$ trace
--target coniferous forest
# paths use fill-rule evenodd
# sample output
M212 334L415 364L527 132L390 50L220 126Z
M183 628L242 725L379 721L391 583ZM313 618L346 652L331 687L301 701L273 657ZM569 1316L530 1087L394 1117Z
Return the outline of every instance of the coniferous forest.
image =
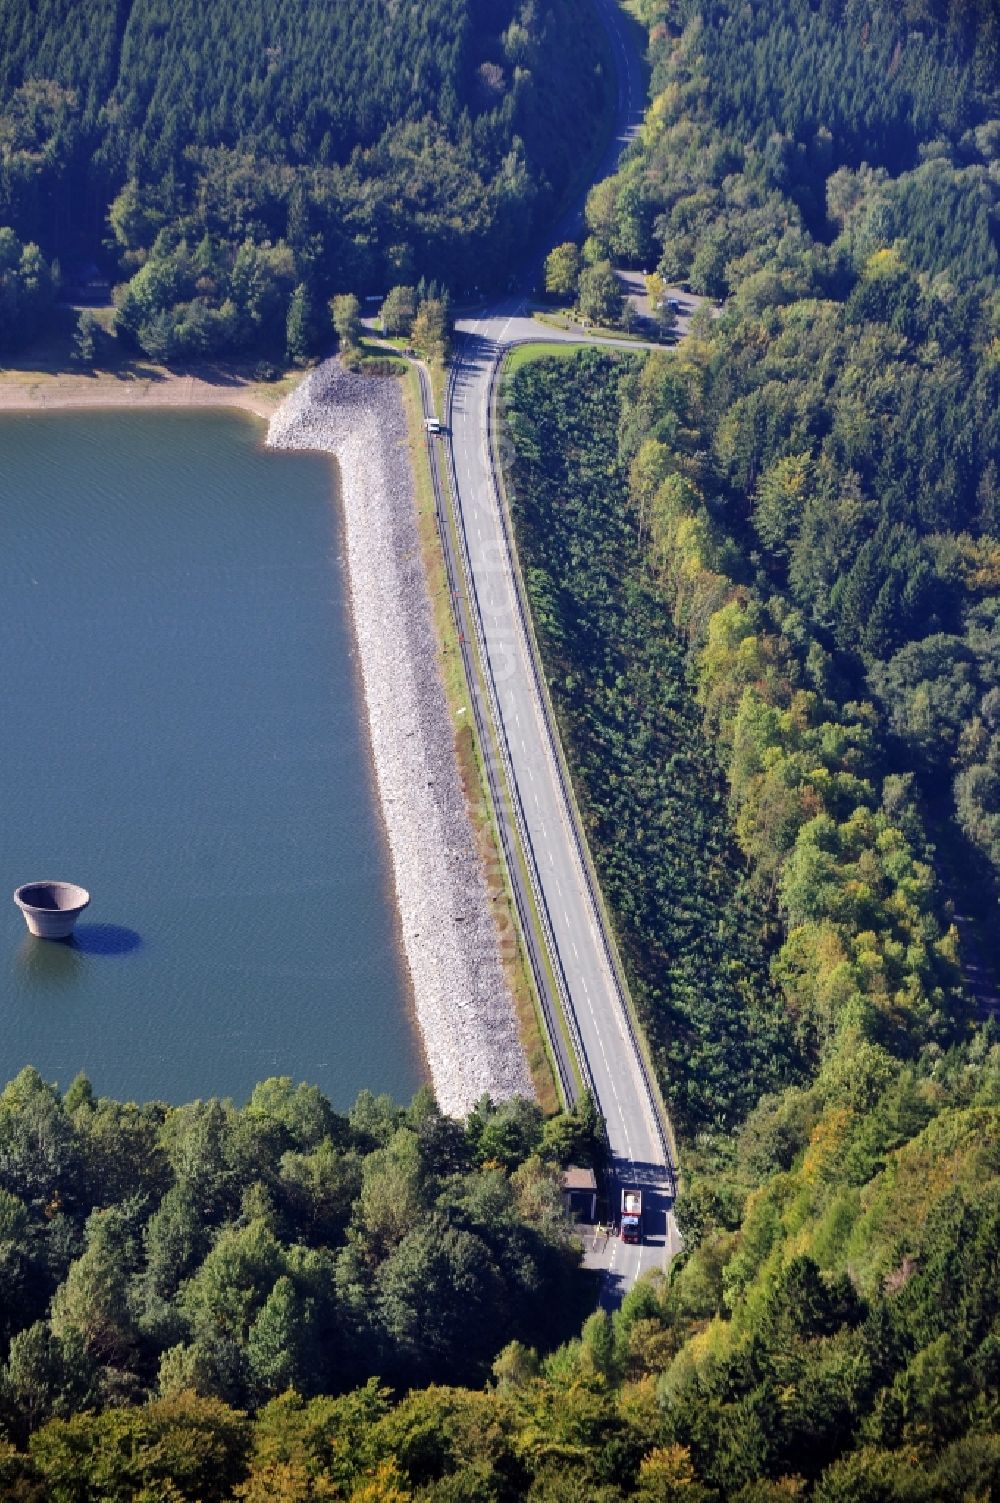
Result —
M382 7L359 0L289 5L273 0L227 0L221 7L147 0L91 0L68 7L62 0L0 2L0 226L18 238L17 257L0 242L0 349L15 348L35 332L37 299L17 260L24 245L72 281L94 261L121 287L118 332L151 357L168 360L283 346L289 305L297 288L310 309L313 344L331 294L376 295L426 277L460 295L502 286L516 254L556 201L603 127L606 78L598 27L583 24L584 0L553 0L544 7L505 0L429 0Z
M682 1131L684 1256L660 1307L676 1309L690 1280L706 1298L696 1319L671 1323L677 1345L655 1380L663 1436L683 1448L693 1484L715 1498L953 1498L997 1495L998 1299L988 1290L998 1225L995 979L981 963L994 941L998 892L997 676L996 351L996 12L988 7L682 3L646 9L655 72L646 126L617 175L591 192L584 259L640 266L709 298L677 352L643 357L591 353L522 365L505 385L504 410L516 453L507 481L541 644L602 877L664 1089ZM721 839L727 882L725 892L711 859Z
M601 1161L602 1132L589 1107L544 1122L530 1105L481 1103L464 1124L442 1118L424 1093L407 1109L365 1095L343 1116L308 1087L266 1081L246 1105L130 1106L95 1098L84 1079L62 1094L26 1070L0 1094L0 1495L19 1500L367 1500L371 1503L655 1503L974 1503L1000 1496L1000 1057L990 965L1000 883L1000 260L1000 12L979 0L634 0L650 34L651 107L619 173L590 193L582 263L639 267L708 298L676 350L583 353L525 362L503 382L509 496L541 647L591 845L680 1146L682 1252L667 1275L637 1284L616 1313L581 1316L579 1276L559 1208L559 1166ZM11 230L0 242L1 318L43 316L51 257L107 237L139 339L249 308L269 265L333 267L337 289L435 275L461 286L465 253L498 233L496 275L503 278L508 180L559 182L566 99L596 85L560 29L570 10L468 8L460 47L445 19L399 5L379 42L349 6L292 9L261 31L250 3L222 13L135 5L4 9L0 188ZM422 260L429 245L453 247L451 269ZM279 86L301 64L301 93Z
M652 405L634 483L650 501L679 450L671 431L687 423L690 453L679 467L691 487L687 500L719 545L740 552L739 583L753 586L778 636L799 637L812 661L804 680L813 692L877 705L894 766L917 783L947 870L970 868L994 909L1000 860L1000 748L997 717L999 548L996 480L999 454L996 347L1000 68L996 10L991 6L878 6L781 0L747 15L738 5L677 5L652 28L653 101L643 136L618 175L593 191L587 216L598 253L656 263L665 279L685 278L694 291L726 300L724 314L698 349L701 374L687 384L692 407L667 417Z

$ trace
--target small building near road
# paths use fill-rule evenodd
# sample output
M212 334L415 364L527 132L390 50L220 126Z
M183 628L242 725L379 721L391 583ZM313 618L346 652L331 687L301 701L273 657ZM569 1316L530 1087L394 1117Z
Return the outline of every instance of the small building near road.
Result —
M563 1199L568 1214L575 1219L591 1224L596 1221L597 1195L597 1186L596 1177L592 1169L569 1166L563 1173Z

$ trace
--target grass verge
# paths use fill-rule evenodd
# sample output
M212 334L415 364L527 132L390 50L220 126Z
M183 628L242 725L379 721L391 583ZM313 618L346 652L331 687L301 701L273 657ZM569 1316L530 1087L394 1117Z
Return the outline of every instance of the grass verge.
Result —
M662 344L664 348L670 348L669 341L655 338L648 330L643 333L635 333L611 326L604 326L592 323L585 324L575 319L565 312L555 311L551 312L534 308L531 317L538 323L579 335L581 339L598 340L603 338L613 342L630 342L644 348L651 344Z
M513 347L505 357L504 374L511 374L530 361L544 357L569 358L576 352L577 346L563 342L545 342L539 341L520 344Z
M346 368L359 374L405 376L408 369L407 362L400 356L395 354L379 339L362 338L356 347L341 351L341 359Z

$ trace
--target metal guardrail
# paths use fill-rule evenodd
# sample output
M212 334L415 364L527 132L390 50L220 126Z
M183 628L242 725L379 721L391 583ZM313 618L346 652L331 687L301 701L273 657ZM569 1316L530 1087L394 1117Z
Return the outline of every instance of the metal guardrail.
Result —
M649 1106L669 1175L676 1188L676 1155L672 1131L634 1023L633 1010L624 970L611 930L560 739L516 549L511 518L496 449L496 399L503 360L510 349L536 341L514 341L497 352L491 368L487 410L487 448L493 480L499 502L499 512L517 605L550 749L557 772L572 835L585 880L592 913L643 1080Z
M577 1083L565 1050L563 1033L553 1007L562 1004L566 983L558 957L551 970L560 996L551 997L544 957L539 954L534 925L519 879L517 861L504 815L504 790L491 751L490 727L486 722L479 690L480 680L486 690L509 791L509 805L526 858L525 868L543 930L542 941L552 962L554 949L547 912L542 901L524 819L511 768L484 641L481 615L474 587L463 520L455 516L455 530L462 556L460 565L455 560L436 445L427 434L425 438L434 493L436 514L449 588L458 611L462 596L457 571L460 566L467 583L464 596L478 651L481 672L478 676L470 645L459 619L459 643L485 770L496 818L496 825L523 939L528 952L562 1094L567 1106L577 1100ZM580 1040L570 1034L579 1075L587 1088L593 1085ZM432 414L426 371L418 365L424 416ZM458 494L453 455L448 447L454 494ZM449 382L448 404L451 397L453 375Z

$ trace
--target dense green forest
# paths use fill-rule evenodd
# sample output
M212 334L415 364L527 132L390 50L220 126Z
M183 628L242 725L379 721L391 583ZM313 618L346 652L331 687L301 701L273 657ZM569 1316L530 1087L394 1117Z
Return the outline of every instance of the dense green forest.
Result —
M273 0L233 0L211 7L160 0L0 1L0 222L61 266L69 281L94 257L129 291L120 330L148 353L170 360L239 349L282 348L290 299L300 287L318 307L333 293L377 294L427 276L461 294L502 284L518 252L604 128L605 86L603 54L586 0L552 0L542 9L529 0L422 0L384 7L353 0L288 6ZM0 347L13 347L16 336L0 321Z
M762 1094L794 1076L799 1050L788 1015L769 980L765 936L770 915L749 879L728 821L723 780L688 688L684 654L662 600L646 579L640 532L628 510L628 467L617 458L618 404L613 397L625 373L635 374L637 362L588 353L573 359L533 363L522 368L505 393L505 419L519 458L508 479L532 607L575 780L582 789L586 824L602 887L616 917L637 1002L678 1127L689 1130L738 1122Z
M954 937L946 931L921 817L908 781L881 754L877 707L838 698L829 662L792 611L747 583L739 550L711 515L685 461L705 462L697 415L704 412L711 357L706 346L690 343L679 352L635 358L587 352L566 361L547 359L523 367L509 380L504 402L516 456L507 479L542 649L582 791L602 878L619 927L669 1099L687 1131L729 1126L780 1084L809 1078L840 1050L865 1041L902 1060L965 1038L970 1012L960 993ZM762 943L774 936L768 968Z
M347 1116L336 1113L317 1089L276 1078L258 1085L244 1109L216 1100L181 1106L124 1104L95 1096L82 1076L62 1095L27 1068L0 1093L0 1420L9 1435L24 1438L46 1418L187 1390L253 1409L291 1386L303 1394L341 1392L377 1373L405 1388L416 1383L481 1380L504 1343L517 1338L550 1345L569 1334L589 1299L562 1210L560 1163L600 1159L603 1141L599 1122L588 1108L543 1123L538 1107L520 1100L495 1107L485 1098L464 1123L442 1116L426 1090L406 1109L364 1093Z
M30 1277L57 1287L48 1322L32 1325L12 1344L0 1390L11 1439L0 1442L0 1490L17 1503L966 1503L995 1496L1000 1486L998 1292L994 1270L1000 1219L1000 1049L985 1040L899 1062L869 1043L843 1052L813 1085L763 1099L733 1142L728 1172L687 1193L685 1258L671 1278L636 1285L613 1318L597 1312L578 1337L544 1356L536 1348L555 1322L502 1348L480 1390L448 1384L390 1391L375 1379L344 1393L358 1350L340 1367L341 1334L324 1348L338 1396L310 1395L313 1368L298 1377L304 1396L283 1390L312 1322L330 1318L323 1239L343 1242L336 1265L347 1264L347 1323L359 1261L383 1292L380 1319L414 1340L418 1359L448 1368L442 1341L456 1334L445 1315L465 1309L460 1338L450 1351L460 1365L487 1346L477 1323L493 1311L483 1280L520 1277L542 1248L566 1268L545 1229L552 1205L551 1181L536 1156L522 1157L538 1128L520 1110L461 1126L440 1119L425 1101L404 1114L362 1097L338 1149L287 1146L315 1142L331 1125L316 1094L269 1082L241 1114L211 1103L167 1112L92 1101L76 1086L60 1103L37 1080L21 1077L1 1097L4 1285ZM135 1396L151 1319L191 1322L210 1353L240 1349L259 1409L222 1400L182 1339L161 1359L156 1396L147 1404L125 1404ZM78 1184L108 1177L99 1202L108 1208L80 1219L94 1191L60 1201L49 1149L49 1123L83 1156L73 1162ZM158 1204L140 1237L132 1165L149 1164L143 1188ZM157 1281L191 1268L169 1311ZM535 1322L537 1303L559 1293L547 1278L523 1324ZM361 1176L361 1201L351 1210L343 1182ZM108 1384L103 1405L74 1384ZM419 1224L404 1231L393 1214L412 1207ZM246 1156L266 1144L260 1172Z
M1000 549L997 327L1000 116L997 11L991 6L909 4L903 7L785 0L759 7L680 0L653 18L654 98L642 135L617 176L593 190L588 209L591 255L655 262L665 280L687 279L694 290L727 299L724 314L704 335L704 379L697 392L696 437L679 467L698 491L692 509L740 551L744 575L779 628L788 615L829 669L812 687L878 705L897 770L914 774L939 845L995 897L1000 861L1000 715L997 691ZM673 467L671 435L655 412L649 425L647 463Z
M682 1448L695 1497L870 1499L989 1497L999 1489L1000 1301L988 1288L998 1226L996 1049L968 991L948 899L956 891L995 924L1000 849L997 432L996 13L992 8L682 1L644 10L651 25L654 99L641 136L616 177L591 192L583 260L629 262L715 298L678 351L645 358L588 355L521 366L503 395L515 454L507 478L542 648L607 892L668 1099L678 1103L685 1174L678 1209L686 1252L655 1312L686 1310L654 1367L659 1441ZM676 1004L684 912L713 894L707 864L687 849L692 824L707 856L713 819L730 848L730 882L753 895L740 947L720 924L699 927L704 1009ZM726 790L725 804L677 758L694 704ZM718 943L744 981L743 1012L720 1001ZM673 1030L699 1065L693 1082L667 1041ZM753 1044L766 1039L772 1079L753 1070ZM747 964L755 938L770 960L765 971ZM657 823L673 797L686 813ZM706 1077L726 1105L714 1117Z

